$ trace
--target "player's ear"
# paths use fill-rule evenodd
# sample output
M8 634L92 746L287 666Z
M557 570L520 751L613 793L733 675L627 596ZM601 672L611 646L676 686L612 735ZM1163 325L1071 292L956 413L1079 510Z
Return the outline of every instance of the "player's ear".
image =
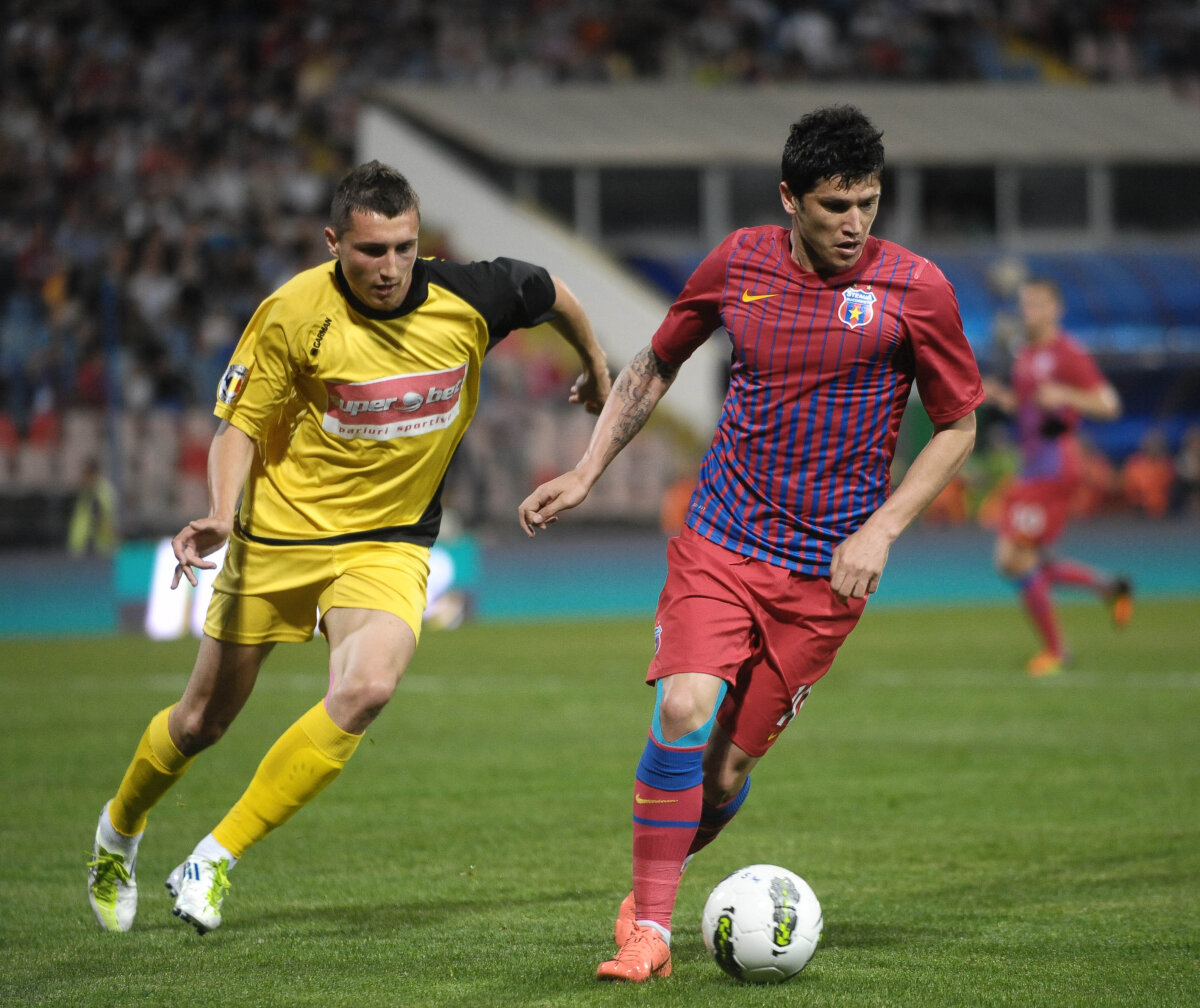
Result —
M786 182L781 181L779 185L779 190L783 207L786 213L790 216L794 215L798 210L797 202Z

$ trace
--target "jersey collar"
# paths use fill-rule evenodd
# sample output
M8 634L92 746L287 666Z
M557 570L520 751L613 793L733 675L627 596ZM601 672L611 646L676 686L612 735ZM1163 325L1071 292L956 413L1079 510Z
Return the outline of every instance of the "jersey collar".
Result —
M414 263L410 287L404 299L396 309L389 311L383 311L372 308L361 301L352 291L344 276L340 263L335 261L335 277L338 288L352 309L363 316L377 320L387 320L399 318L411 312L424 303L428 295L428 276L424 261L417 259Z

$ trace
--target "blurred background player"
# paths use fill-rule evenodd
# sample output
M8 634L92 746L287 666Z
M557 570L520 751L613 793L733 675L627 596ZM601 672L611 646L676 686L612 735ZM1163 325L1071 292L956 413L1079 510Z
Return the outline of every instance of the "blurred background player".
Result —
M947 485L974 447L975 409L985 398L976 362L965 337L952 287L934 263L869 234L879 208L884 162L882 135L858 109L845 106L816 110L793 125L783 150L779 195L791 226L767 225L734 231L702 260L651 340L620 373L585 454L574 469L538 487L519 507L527 535L583 501L609 464L643 426L687 359L719 329L728 333L732 350L731 376L723 408L681 531L667 546L668 573L655 616L655 653L646 679L657 687L650 731L636 772L633 799L633 890L618 909L616 957L599 965L597 979L638 982L669 974L672 916L683 867L730 822L747 797L751 770L784 731L855 625L879 583L892 543ZM893 492L889 476L901 419L915 380L934 431Z
M220 925L230 871L249 848L285 822L338 776L369 726L388 703L417 646L426 605L431 549L440 531L442 484L451 459L476 410L484 354L512 330L547 321L578 354L584 369L569 398L597 413L609 392L608 366L581 305L565 285L541 267L509 258L463 264L418 257L420 217L418 197L402 174L374 160L346 174L334 193L326 239L331 261L302 272L265 300L247 325L218 390L215 412L221 421L209 453L210 514L189 523L174 539L174 585L216 565L208 557L228 542L228 551L215 583L198 655L181 700L152 717L114 796L101 810L89 870L89 897L96 919L108 931L130 929L137 906L136 860L148 813L204 750L220 738L248 700L262 664L277 642L311 640L318 622L330 648L328 692L272 744L242 796L167 879L176 915L204 933Z
M1015 418L1016 435L1022 458L1020 473L1004 497L995 552L996 568L1018 585L1023 603L1042 645L1027 665L1029 675L1042 676L1059 672L1070 657L1057 618L1052 591L1057 586L1068 586L1092 592L1111 604L1113 621L1123 627L1132 617L1132 587L1128 578L1103 572L1076 560L1056 557L1049 552L1066 528L1083 474L1082 450L1076 432L1082 418L1113 421L1121 414L1120 398L1087 351L1061 328L1065 305L1059 287L1047 278L1034 278L1022 284L1017 295L1025 338L1012 367L1011 386L989 378L984 382L989 402Z

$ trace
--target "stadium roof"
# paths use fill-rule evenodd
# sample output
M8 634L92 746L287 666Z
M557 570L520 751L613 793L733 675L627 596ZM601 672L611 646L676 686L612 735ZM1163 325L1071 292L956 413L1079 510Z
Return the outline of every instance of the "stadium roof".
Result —
M638 84L524 89L417 86L405 83L380 86L372 97L429 132L500 163L517 167L689 167L718 164L777 163L789 124L810 108L833 103L858 104L884 132L889 165L956 165L1008 163L1165 162L1200 161L1200 110L1171 96L1164 86L1058 86L985 84L954 86L902 86L843 83L825 85L713 87Z

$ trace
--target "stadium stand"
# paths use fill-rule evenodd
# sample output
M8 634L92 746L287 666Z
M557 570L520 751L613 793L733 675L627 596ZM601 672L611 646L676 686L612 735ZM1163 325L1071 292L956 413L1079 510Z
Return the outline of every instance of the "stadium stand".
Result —
M959 1L948 3L729 0L644 4L615 0L447 4L364 0L349 9L309 0L255 4L224 0L192 8L155 0L132 5L111 0L15 0L7 9L0 49L0 492L4 500L0 542L54 541L89 460L100 458L118 486L125 535L172 531L196 504L195 440L228 350L256 302L283 277L326 256L319 235L332 180L355 159L357 113L387 81L416 94L422 88L472 88L482 97L512 87L543 95L572 88L684 88L695 94L771 95L792 87L830 99L862 84L961 86L963 96L1001 85L1024 84L1028 122L1046 118L1052 103L1104 93L1156 95L1163 115L1192 115L1192 128L1160 131L1184 153L1162 153L1149 117L1139 121L1141 152L1197 170L1195 115L1200 117L1200 21L1190 3ZM1199 351L1200 261L1193 225L1145 248L1081 243L1051 253L1018 248L1030 269L1060 275L1070 293L1072 326L1132 375L1131 388L1175 377L1177 384L1155 394L1185 418L1200 408L1177 383ZM991 351L992 320L1005 306L992 281L999 245L984 249L931 250L954 280L982 356ZM668 294L678 289L701 243L689 247L618 248L624 258ZM655 489L635 483L614 485L609 515ZM1167 436L1178 446L1184 421L1173 418ZM463 156L485 166L495 163L464 145ZM427 250L439 252L432 222ZM543 133L551 126L526 109ZM767 136L774 151L778 121Z

